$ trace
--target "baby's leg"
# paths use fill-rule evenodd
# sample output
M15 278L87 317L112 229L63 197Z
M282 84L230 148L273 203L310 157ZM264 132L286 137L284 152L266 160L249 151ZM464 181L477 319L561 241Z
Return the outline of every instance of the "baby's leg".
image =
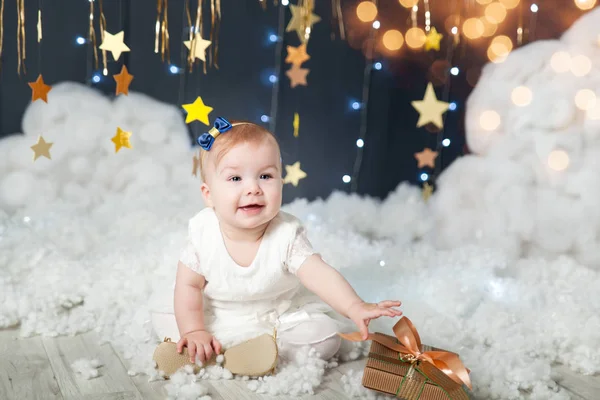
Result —
M341 344L341 337L337 335L330 336L339 330L338 326L333 320L329 319L317 319L304 322L290 329L278 334L279 355L284 359L289 360L293 360L297 350L307 345L314 347L319 354L321 359L328 360L338 352Z
M151 315L152 324L154 329L155 334L158 336L159 340L163 341L165 337L169 338L174 342L178 342L180 338L178 327L176 322L175 315L170 313L152 312Z

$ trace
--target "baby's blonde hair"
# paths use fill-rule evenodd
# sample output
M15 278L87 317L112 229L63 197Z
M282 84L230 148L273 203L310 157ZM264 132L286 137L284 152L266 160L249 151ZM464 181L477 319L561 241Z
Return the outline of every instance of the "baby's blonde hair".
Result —
M232 128L226 132L217 136L210 150L200 149L200 170L202 182L206 182L205 169L205 164L210 152L214 157L215 165L219 163L222 158L233 148L238 145L244 143L250 143L259 144L266 140L273 140L279 152L280 152L279 144L275 136L268 130L260 126L250 122L242 121L237 121L231 120Z

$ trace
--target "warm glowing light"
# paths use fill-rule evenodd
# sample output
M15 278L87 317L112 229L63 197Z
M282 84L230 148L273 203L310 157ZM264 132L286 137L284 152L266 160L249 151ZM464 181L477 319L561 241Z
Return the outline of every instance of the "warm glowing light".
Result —
M477 18L470 18L465 20L463 24L463 31L466 37L470 39L475 39L480 38L483 34L485 30L484 24Z
M405 7L407 8L411 8L416 5L418 4L419 0L399 0L400 4Z
M478 3L482 5L486 5L492 2L492 0L477 0L477 4Z
M359 19L363 22L371 22L376 18L377 14L377 7L373 2L369 1L362 1L357 7L356 12Z
M416 49L421 48L424 44L426 40L426 36L424 32L421 28L417 27L413 27L408 30L405 35L406 43L410 48Z
M496 112L492 110L487 110L482 113L480 117L480 121L481 127L485 130L489 131L493 131L497 129L500 125L501 121L500 115Z
M492 3L487 6L485 10L485 17L491 22L498 24L504 21L506 17L507 13L506 9L503 4L499 3Z
M511 39L507 36L503 35L498 36L494 37L487 51L488 57L492 62L499 63L504 61L512 50L513 46Z
M575 103L578 108L585 111L590 110L594 108L596 104L596 95L592 90L588 89L580 89L576 94L575 99Z
M524 86L519 86L512 90L511 98L514 104L518 106L526 106L530 104L532 100L532 91L528 87Z
M569 165L569 157L567 153L563 150L554 150L549 154L547 162L550 168L555 171L562 171L566 169Z
M555 53L554 53L551 59L551 66L556 72L563 73L569 71L571 66L571 58L568 52L560 51Z
M388 50L395 51L401 48L404 42L403 36L401 32L397 30L389 30L382 36L382 43ZM408 41L408 36L407 39Z
M586 118L590 120L600 120L600 103L596 102L596 104L591 108L587 110L586 111Z
M574 0L575 5L582 10L588 10L594 7L596 3L596 0Z
M516 8L519 4L520 0L499 0L500 3L507 9L511 9Z
M497 24L491 22L486 18L481 16L480 20L484 26L484 32L482 36L485 37L489 37L493 36L496 32L498 27Z
M570 69L575 76L580 77L587 75L591 71L592 67L591 60L587 57L583 55L579 55L571 58Z

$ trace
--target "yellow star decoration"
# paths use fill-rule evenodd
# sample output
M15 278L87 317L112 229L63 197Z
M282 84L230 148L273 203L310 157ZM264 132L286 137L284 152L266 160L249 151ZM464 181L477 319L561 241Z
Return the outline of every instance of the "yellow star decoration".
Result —
M132 134L133 133L124 131L119 127L117 127L117 131L116 135L110 140L115 144L115 153L117 153L121 148L122 147L126 147L131 149L132 147L129 139Z
M433 122L439 129L443 128L443 121L442 116L449 108L449 103L437 100L435 92L431 83L428 84L423 101L412 101L413 107L419 112L420 116L416 127L420 127Z
M299 180L304 178L308 175L300 169L300 163L299 161L291 165L285 165L286 171L286 176L284 179L284 184L288 183L292 183L294 186L298 186Z
M191 49L192 41L184 41L184 44L188 50L192 51L192 59L197 58L203 61L206 61L206 49L211 45L211 41L203 39L199 33L196 33L194 40L194 50Z
M301 68L297 65L293 65L286 73L286 74L290 80L290 85L292 89L299 85L307 86L307 82L306 78L310 70L305 68Z
M423 168L421 167L427 166L433 168L435 167L435 160L439 153L428 148L426 148L421 152L413 154L418 161L418 168Z
M128 52L130 51L129 47L124 44L124 32L122 31L114 35L110 34L109 32L105 31L105 36L103 41L99 48L102 50L110 51L112 54L115 61L118 60L122 52Z
M51 156L49 151L53 144L54 143L49 143L44 140L42 136L39 136L38 141L35 145L31 146L31 148L34 152L34 156L33 161L36 161L39 157L43 156L51 160Z
M213 108L204 104L202 99L199 95L194 102L195 103L185 104L182 106L187 112L186 121L184 122L189 123L195 120L197 120L205 124L205 125L209 125L209 119L208 115L213 109Z
M423 186L422 195L423 200L426 202L428 201L431 196L433 192L433 186L431 185L427 182L425 182Z
M443 35L437 32L436 28L432 27L428 34L427 33L425 44L425 50L429 50L433 49L439 51L440 49L440 42L443 37Z
M290 63L295 66L300 66L304 62L309 60L310 56L307 54L306 49L307 45L305 43L297 47L287 46L288 55L285 60L286 63Z
M51 89L51 86L44 83L43 76L40 74L35 82L29 82L28 84L32 90L32 102L33 102L39 99L47 103L48 101L47 96Z
M307 39L305 35L306 33L306 29L309 28L312 30L312 25L319 22L321 18L315 14L313 14L311 9L309 15L305 15L307 14L306 8L290 4L290 10L292 14L292 17L288 24L286 28L286 32L296 31L301 42L305 43Z

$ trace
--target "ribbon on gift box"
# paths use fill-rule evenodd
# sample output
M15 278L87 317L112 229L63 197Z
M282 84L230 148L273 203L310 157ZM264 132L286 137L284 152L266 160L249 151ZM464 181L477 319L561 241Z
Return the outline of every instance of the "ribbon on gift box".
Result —
M469 375L469 371L463 364L457 354L444 351L421 351L422 345L419 334L410 320L406 317L402 317L393 327L393 331L399 343L380 333L369 333L367 340L372 340L388 348L398 352L406 356L402 359L410 363L425 362L429 363L438 369L459 385L465 384L472 391L472 386ZM353 332L351 333L338 333L338 335L347 340L354 341L363 341L361 332Z

